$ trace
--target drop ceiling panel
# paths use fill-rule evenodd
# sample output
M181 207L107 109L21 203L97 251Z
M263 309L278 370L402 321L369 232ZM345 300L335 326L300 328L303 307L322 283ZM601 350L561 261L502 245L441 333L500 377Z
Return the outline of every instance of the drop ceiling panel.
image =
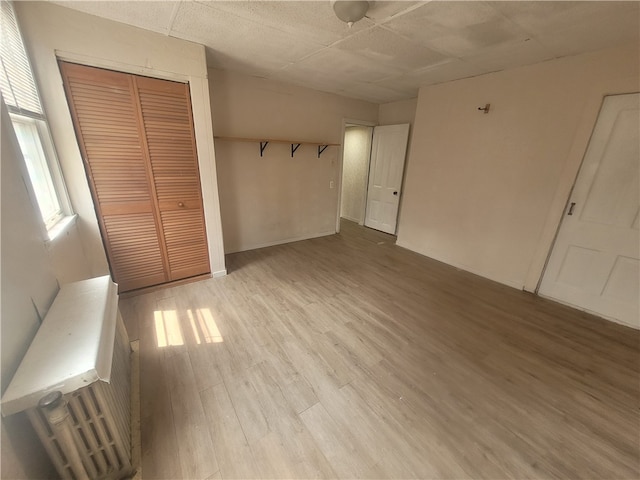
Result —
M546 46L557 56L564 56L604 48L625 42L638 42L640 33L640 2L599 2L494 2L492 5L505 16L528 32L542 45Z
M596 36L598 28L617 22L630 15L636 16L635 21L639 22L637 17L640 7L639 2L595 1L563 1L559 2L547 1L499 2L491 2L491 6L512 21L533 34L542 34L555 31L578 28L585 31L589 31Z
M384 24L387 28L420 42L427 42L435 38L451 35L455 32L461 32L472 26L484 24L502 18L497 11L484 2L428 2L404 15L399 15Z
M280 81L323 91L336 93L348 87L353 81L341 76L332 74L331 69L316 71L312 74L312 70L298 64L291 64L285 68L270 74L269 79Z
M383 62L378 62L362 56L357 55L351 52L335 49L325 49L286 68L289 71L304 70L309 75L323 75L327 74L338 79L359 82L374 82L398 74L397 68Z
M462 59L469 63L487 71L496 71L519 66L537 63L554 58L553 50L539 44L534 38L527 38L526 40L515 43L511 43L499 45L479 51L472 55L463 56Z
M173 14L180 1L140 1L134 2L112 1L97 1L66 1L54 2L60 5L76 10L142 28L151 30L162 33L167 33L170 26Z
M290 35L279 30L255 21L244 19L228 12L211 6L193 2L184 2L179 6L170 35L204 44L210 47L212 51L209 56L215 61L219 58L233 60L225 64L237 64L252 65L264 69L278 69L307 56L324 47L302 39L293 40ZM225 62L221 61L211 66L224 68Z
M384 65L391 66L404 71L420 68L437 63L447 57L443 55L402 37L382 27L375 27L352 36L337 44L336 48Z

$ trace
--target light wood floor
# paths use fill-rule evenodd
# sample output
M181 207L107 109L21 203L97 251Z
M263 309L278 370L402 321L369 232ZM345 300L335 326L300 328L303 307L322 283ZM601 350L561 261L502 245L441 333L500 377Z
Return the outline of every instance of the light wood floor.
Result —
M120 301L131 337L140 339L142 478L542 478L636 478L640 477L639 360L640 333L460 271L392 245L395 238L344 221L342 234L227 256L229 276L162 290Z

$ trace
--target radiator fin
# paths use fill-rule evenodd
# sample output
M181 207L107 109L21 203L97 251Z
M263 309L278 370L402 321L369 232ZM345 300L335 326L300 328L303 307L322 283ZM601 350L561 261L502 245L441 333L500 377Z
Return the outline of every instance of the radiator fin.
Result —
M82 462L90 478L111 480L126 477L132 473L131 459L130 396L130 344L119 313L118 315L110 383L98 381L64 396L74 427L74 433ZM64 479L76 480L65 454L41 410L37 408L26 410L29 418L59 474Z

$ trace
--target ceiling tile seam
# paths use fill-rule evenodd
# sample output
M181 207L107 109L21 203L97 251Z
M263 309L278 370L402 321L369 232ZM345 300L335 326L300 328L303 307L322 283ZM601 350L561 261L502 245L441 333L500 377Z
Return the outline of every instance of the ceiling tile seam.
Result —
M182 0L178 0L174 6L173 10L171 14L167 29L166 35L171 36L176 17L183 3L183 1Z
M552 47L547 43L545 42L543 38L539 38L533 34L532 38L533 38L547 51L553 56L553 59L556 59L568 56L572 56L570 55L559 53L556 49Z
M265 20L256 21L255 15L250 14L246 14L243 12L232 11L216 8L215 2L204 2L200 0L190 0L203 6L218 11L226 13L224 14L232 15L238 18L278 31L284 34L290 35L295 34L296 36L299 32L293 32L281 27L279 23ZM310 38L306 36L303 38L310 43L325 47L329 47L334 44L326 45ZM262 0L265 1L272 1L270 0ZM235 0L238 1L242 0Z
M304 56L278 69L274 70L275 72L284 70L290 66L298 63L303 61L332 48L347 40L356 35L358 35L377 27L377 24L374 24L364 29L347 36L336 41Z
M373 29L377 27L378 25L374 22L372 25L356 32L350 34L344 37L339 39L332 43L326 46L327 49L332 48L352 38L352 37L360 35Z
M252 17L240 15L236 13L221 9L215 7L215 2L211 3L206 3L199 1L192 2L198 4L217 13L234 17L241 20L241 21L248 22L256 26L277 32L281 34L289 35L289 32L276 27L268 23L264 23L256 20ZM305 36L304 41L311 45L320 47L324 47L324 45L306 37ZM174 33L180 34L180 32L176 32Z
M419 2L407 8L389 16L379 21L366 16L365 17L372 21L377 25L381 26L387 23L392 20L394 20L423 6L427 4L430 0L429 1Z

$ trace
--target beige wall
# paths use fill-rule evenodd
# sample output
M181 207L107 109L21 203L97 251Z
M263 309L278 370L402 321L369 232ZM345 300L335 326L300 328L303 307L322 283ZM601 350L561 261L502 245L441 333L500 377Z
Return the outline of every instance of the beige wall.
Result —
M638 45L629 45L423 88L419 95L412 146L410 151L398 238L398 244L420 253L517 288L535 289L571 187L576 175L604 94L638 91ZM486 103L491 103L491 112L486 115L476 110Z
M48 310L58 290L58 283L45 248L40 218L32 194L26 189L29 184L28 175L4 104L1 100L2 111L0 141L1 145L1 234L0 277L1 293L0 316L1 360L1 381L3 393L27 350L44 316ZM52 467L24 414L18 414L2 420L1 432L2 450L1 456L2 478L41 478L50 476Z
M416 98L394 102L379 105L378 124L381 125L388 125L409 123L409 124L413 125L418 99Z
M363 224L364 219L368 172L371 149L371 144L373 127L359 126L347 126L345 130L343 150L343 164L341 204L341 217Z
M318 160L316 146L302 145L291 159L289 144L269 144L262 158L259 154L259 144L237 142L217 139L216 149L225 249L227 253L335 233L338 204L339 147L328 147ZM342 127L345 118L373 121L377 119L377 105L362 101L248 76L210 69L211 107L215 135L251 138L275 138L284 140L341 143Z
M108 266L93 205L63 88L56 57L85 64L172 80L189 82L192 103L212 272L223 275L225 270L212 133L209 94L204 47L196 44L103 19L44 2L16 2L17 15L28 50L34 65L34 70L50 125L73 207L78 214L78 227L92 276L108 274Z

